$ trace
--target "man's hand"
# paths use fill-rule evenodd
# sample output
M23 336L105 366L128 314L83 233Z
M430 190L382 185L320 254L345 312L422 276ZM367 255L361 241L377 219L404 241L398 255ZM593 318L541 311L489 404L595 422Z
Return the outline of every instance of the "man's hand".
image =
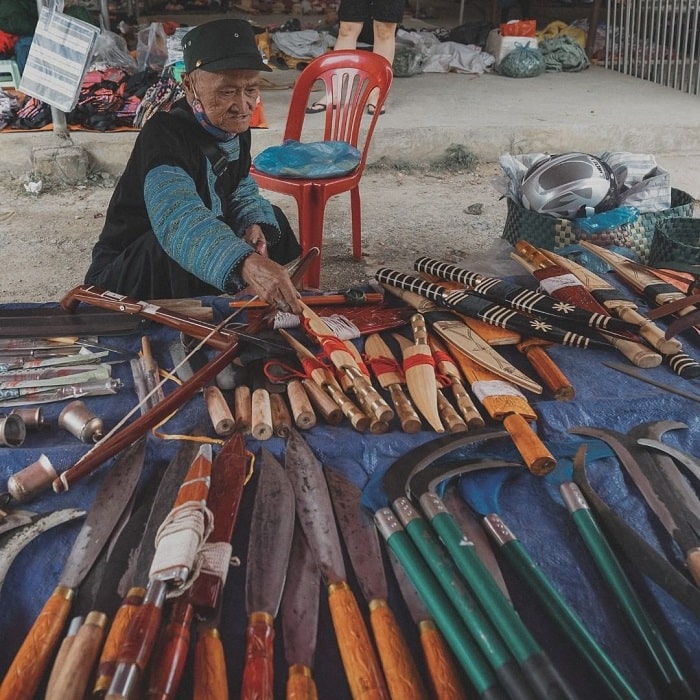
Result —
M261 299L269 303L276 304L280 310L287 311L298 314L302 311L299 301L300 295L292 283L287 270L282 266L266 257L254 253L246 258L243 263L240 274L243 279Z

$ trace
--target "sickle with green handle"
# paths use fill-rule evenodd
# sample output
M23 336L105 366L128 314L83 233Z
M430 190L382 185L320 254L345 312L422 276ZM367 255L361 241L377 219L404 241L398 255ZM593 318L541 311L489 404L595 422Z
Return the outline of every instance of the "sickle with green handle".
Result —
M497 513L499 509L493 483L490 479L489 483L479 484L471 482L464 488L460 489L465 499L475 511L483 517L485 529L529 588L537 597L550 617L554 621L608 689L612 697L621 700L632 700L640 698L592 635L583 622L562 597L522 544L507 526ZM500 485L509 474L505 473L497 476Z
M471 471L508 466L514 463L479 459L466 464L463 459L457 467L453 463L416 471L404 484L419 501L433 528L449 552L459 573L466 581L505 643L538 697L546 698L575 697L574 693L566 686L549 659L515 611L488 569L477 555L473 546L464 546L470 544L465 535L436 492L437 484L453 476Z
M502 683L508 685L508 691L513 697L532 696L528 692L526 676L537 697L551 699L575 696L565 685L537 643L514 611L496 583L478 558L474 555L471 565L460 572L428 525L408 498L411 477L444 455L459 447L481 440L505 437L505 433L498 431L476 431L466 436L464 442L454 443L451 449L438 441L425 445L394 462L383 476L382 483L386 496L401 522L456 608L481 644L490 644L488 657ZM475 615L468 603L475 598L489 617ZM518 664L509 665L502 654L502 642ZM436 448L431 455L430 448L434 443ZM464 543L464 536L460 532L460 541ZM465 582L472 588L470 593Z
M576 484L564 481L560 486L562 497L586 546L641 642L649 660L653 664L669 695L673 700L690 700L695 696L678 666L660 631L642 604L613 551L604 536L590 510L588 503ZM573 470L579 477L582 473L585 479L586 445L581 445L577 451L573 461Z

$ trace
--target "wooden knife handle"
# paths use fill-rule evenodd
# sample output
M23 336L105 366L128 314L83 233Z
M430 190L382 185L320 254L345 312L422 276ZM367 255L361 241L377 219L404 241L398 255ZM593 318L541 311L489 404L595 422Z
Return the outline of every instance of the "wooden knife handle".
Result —
M235 419L221 390L216 386L211 385L204 388L204 397L207 409L209 415L216 434L222 436L230 435L235 430Z
M447 399L442 392L438 388L437 393L437 401L438 411L441 422L450 433L467 431L468 427L466 423Z
M356 600L347 583L343 581L329 586L329 604L332 621L342 661L353 700L389 700L389 696L377 657Z
M660 328L650 319L644 316L634 309L626 306L620 306L615 309L617 316L623 320L635 323L639 323L640 326L638 331L639 335L643 338L654 348L659 352L663 354L674 354L682 350L682 344L675 338L666 339L664 331Z
M301 382L296 379L291 379L287 385L287 394L289 401L292 414L296 427L301 430L306 430L315 426L316 422L316 417L313 408Z
M282 394L274 393L269 395L270 400L273 432L277 437L285 438L289 436L292 428L292 419L290 411Z
M47 668L69 615L74 595L74 589L59 585L54 590L39 614L12 662L0 687L0 700L32 700Z
M286 688L286 700L317 700L318 696L316 686L312 676L311 669L307 666L299 664L294 664L289 669L289 675Z
M395 617L385 600L375 599L370 602L370 620L375 641L391 698L395 700L427 700L428 695L408 646Z
M663 359L660 354L643 344L638 342L601 333L610 343L614 347L636 366L644 369L656 367L660 365Z
M252 413L251 434L255 439L263 441L270 439L273 435L272 416L270 398L268 391L262 388L258 388L253 391L252 396Z
M567 401L573 399L575 395L575 391L569 380L557 365L547 353L543 344L526 342L518 344L518 348L526 357L529 362L535 370L537 374L551 392L555 399Z
M160 700L175 697L180 683L187 659L190 641L190 629L194 612L194 608L187 599L186 595L173 603L170 614L170 618L164 630L163 639L158 651L158 657L152 660L151 665L147 697Z
M105 636L105 631L108 621L107 617L103 612L93 611L86 616L84 623L80 628L75 636L68 652L62 663L57 677L51 688L51 692L46 693L45 700L82 700L92 676Z
M334 402L340 409L343 415L349 420L351 424L357 431L362 432L366 431L369 427L370 421L369 417L348 398L339 387L331 383L325 385L325 390Z
M459 410L469 429L477 429L485 426L485 422L472 399L461 382L453 380L451 384L451 389Z
M515 413L511 413L503 416L503 424L528 468L533 474L541 476L550 472L556 467L556 461L554 457L537 435L522 415Z
M700 586L700 548L696 547L686 552L686 563L690 573L697 586Z
M433 693L436 700L461 700L468 697L463 685L458 667L443 637L432 620L427 619L419 622L419 631L421 643Z
M338 405L322 387L312 379L303 379L302 384L310 401L321 415L326 423L330 425L337 425L341 423L343 419L343 414Z
M142 602L145 594L145 588L136 587L129 590L122 602L114 617L102 650L98 665L97 676L93 690L93 696L104 696L109 687L116 668L119 649L131 621Z
M427 346L428 344L428 335L424 317L421 313L417 313L412 315L410 320L413 333L414 339L416 345Z
M387 388L403 431L408 434L419 432L422 426L421 420L409 399L400 384L390 384Z
M51 672L49 676L46 688L46 696L47 698L53 695L53 689L57 680L61 673L65 660L74 641L77 633L83 623L83 618L79 616L73 618L70 623L68 630L61 644L55 657Z
M213 629L200 630L194 652L194 677L193 700L229 700L228 681L223 647L218 629Z
M250 615L246 632L246 640L245 663L241 691L241 700L274 700L274 672L273 659L274 619L270 614L263 612L255 612Z
M235 422L239 430L245 435L249 435L251 431L252 421L252 400L250 388L246 385L242 384L236 387L234 391L234 414Z

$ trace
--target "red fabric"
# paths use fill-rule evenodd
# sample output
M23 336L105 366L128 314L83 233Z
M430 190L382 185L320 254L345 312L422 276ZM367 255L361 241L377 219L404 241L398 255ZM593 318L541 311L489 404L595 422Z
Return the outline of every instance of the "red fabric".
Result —
M14 55L15 46L19 38L17 35L10 34L1 30L0 31L0 57L10 57Z

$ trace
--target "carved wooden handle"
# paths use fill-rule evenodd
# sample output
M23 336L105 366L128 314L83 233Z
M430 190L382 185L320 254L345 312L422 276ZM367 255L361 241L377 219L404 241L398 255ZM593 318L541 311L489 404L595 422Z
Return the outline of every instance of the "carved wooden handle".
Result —
M51 689L51 693L47 692L45 700L82 700L90 680L104 640L106 626L108 621L104 613L93 611L86 616L84 624L80 627L60 668L59 673Z
M660 354L643 344L638 342L601 333L610 343L614 347L636 366L642 368L651 368L659 366L663 359Z
M329 586L329 605L337 642L353 700L389 700L389 696L375 652L355 597L345 581Z
M390 384L388 388L391 398L393 404L400 422L403 432L408 433L415 433L421 430L422 425L421 420L407 396L399 384Z
M116 668L119 649L126 632L143 600L145 588L136 587L129 590L113 619L110 629L104 644L98 665L96 681L93 690L93 695L103 696L108 690Z
M317 700L318 696L316 686L311 673L311 669L307 666L297 664L290 667L286 690L286 700Z
M241 694L241 700L273 700L274 691L273 674L274 669L273 662L274 618L266 612L256 612L250 615L246 632L246 649Z
M216 434L222 436L226 436L232 434L235 428L235 419L222 392L218 387L211 385L204 388L204 398L210 418Z
M194 612L194 608L185 597L177 600L172 606L169 620L163 634L163 639L158 651L158 657L152 661L150 672L148 692L147 697L162 700L175 697L180 683L187 659L190 640L190 629Z
M620 319L635 323L639 323L640 327L638 333L643 338L654 348L659 352L663 354L674 354L682 350L682 344L676 338L666 339L664 331L656 325L653 321L639 313L638 311L628 306L619 306L614 309L617 315Z
M0 687L0 700L32 700L47 668L69 615L75 590L58 585L43 607L10 666Z
M214 629L200 630L195 648L193 700L229 700L228 684L225 660L223 648L218 630Z
M436 627L432 620L427 619L419 623L420 639L434 695L437 700L461 700L468 696L463 686L459 669L444 639Z
M334 402L340 409L342 413L356 430L363 432L368 429L370 422L369 417L351 401L337 385L329 382L324 385L324 389Z
M439 388L437 394L438 412L442 423L450 433L459 432L465 432L469 429L466 423L447 399Z
M311 379L303 379L302 384L311 402L327 424L332 425L337 425L341 423L343 419L343 414L340 408L337 404L331 397L318 383Z
M555 458L536 434L524 417L517 413L511 413L503 417L503 423L529 470L534 474L540 476L551 472L556 466Z
M485 422L478 409L469 395L461 382L457 380L453 380L451 384L451 389L459 410L467 425L471 429L477 429L485 426Z
M385 600L377 600L370 601L370 620L381 663L392 700L427 700L427 693L414 660L395 617Z

